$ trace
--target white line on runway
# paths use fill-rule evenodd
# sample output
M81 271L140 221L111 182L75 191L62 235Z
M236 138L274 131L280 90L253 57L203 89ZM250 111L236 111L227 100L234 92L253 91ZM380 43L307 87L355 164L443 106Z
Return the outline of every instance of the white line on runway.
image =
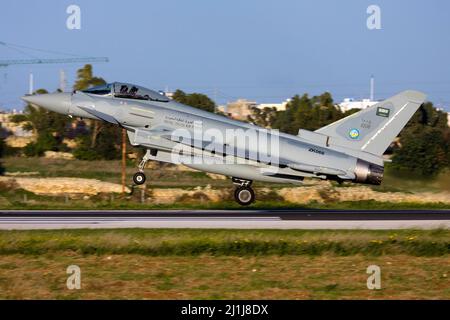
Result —
M214 228L237 229L428 229L441 228L450 229L450 220L347 220L343 221L329 220L282 220L278 217L189 217L184 218L176 217L169 218L159 217L131 218L123 217L109 218L103 217L81 218L68 218L14 217L0 218L0 229L8 230L17 229L27 230L32 229L62 229L85 228Z

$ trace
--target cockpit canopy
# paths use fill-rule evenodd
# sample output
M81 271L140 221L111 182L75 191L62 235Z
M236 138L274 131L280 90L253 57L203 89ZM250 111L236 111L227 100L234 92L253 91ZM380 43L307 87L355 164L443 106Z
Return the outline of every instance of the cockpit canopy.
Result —
M107 84L98 86L84 90L82 92L90 94L100 95L105 96L113 96L117 98L133 99L164 102L168 102L169 98L155 91L131 84L114 82Z

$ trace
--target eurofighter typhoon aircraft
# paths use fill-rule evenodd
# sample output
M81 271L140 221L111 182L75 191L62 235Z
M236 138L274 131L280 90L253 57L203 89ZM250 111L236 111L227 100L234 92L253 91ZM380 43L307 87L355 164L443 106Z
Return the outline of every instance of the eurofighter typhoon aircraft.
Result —
M89 118L115 124L127 130L129 140L132 145L145 148L146 152L132 181L139 186L146 181L144 169L148 160L182 164L198 170L229 176L237 187L234 194L237 202L242 205L250 205L256 198L251 186L253 181L280 183L300 183L305 177L379 185L382 181L384 168L383 153L423 102L426 95L416 91L406 91L317 130L313 132L300 129L297 136L266 129L178 103L159 93L136 85L116 82L82 91L25 96L21 99L31 104L72 117Z

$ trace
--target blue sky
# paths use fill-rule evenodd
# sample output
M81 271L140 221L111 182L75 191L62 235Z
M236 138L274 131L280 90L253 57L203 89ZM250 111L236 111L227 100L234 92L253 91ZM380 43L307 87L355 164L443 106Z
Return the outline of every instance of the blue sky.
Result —
M362 98L369 96L369 76L374 73L376 81L375 98L382 99L405 89L423 90L436 105L450 105L450 16L450 2L435 0L406 1L352 0L337 1L313 0L309 1L289 0L270 1L262 0L215 0L113 1L109 0L83 1L50 0L36 1L3 1L0 13L0 41L48 50L87 56L108 56L111 62L94 65L95 73L109 81L128 81L155 89L180 88L188 92L203 92L223 103L241 97L263 102L275 102L306 92L313 95L329 90L337 102L346 97ZM0 69L0 108L10 108L23 105L18 98L28 90L28 72L33 71L35 78L35 87L54 91L58 86L60 69L66 70L69 86L73 84L76 69L82 65L21 65ZM66 29L67 8L71 3L81 7L81 30ZM376 3L381 9L381 30L370 30L366 27L367 7ZM0 46L0 59L13 59L28 58L25 54ZM24 50L28 54L43 58L62 57L54 54Z

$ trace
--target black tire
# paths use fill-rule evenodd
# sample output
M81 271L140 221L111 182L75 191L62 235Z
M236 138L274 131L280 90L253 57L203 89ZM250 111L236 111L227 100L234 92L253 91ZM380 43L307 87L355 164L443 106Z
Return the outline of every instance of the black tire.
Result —
M255 194L252 188L243 186L236 189L234 194L235 200L239 204L244 206L252 204L255 200Z
M146 178L145 174L141 172L138 172L133 175L133 182L137 185L141 185L145 183L146 179Z

